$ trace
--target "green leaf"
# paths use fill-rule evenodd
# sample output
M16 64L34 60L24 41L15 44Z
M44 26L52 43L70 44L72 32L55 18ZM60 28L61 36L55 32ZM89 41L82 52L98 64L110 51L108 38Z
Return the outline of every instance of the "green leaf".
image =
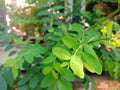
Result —
M55 78L50 74L47 75L46 74L41 83L41 87L44 88L48 87L54 83L55 83L56 79L55 81Z
M58 37L55 35L51 33L49 33L45 34L45 36L43 38L43 40L47 40L56 41L58 40ZM47 42L49 43L45 43L51 45L54 43Z
M53 54L55 55L60 59L66 60L70 60L71 56L69 52L63 48L57 47L56 47L52 49Z
M56 10L59 10L64 8L64 6L59 6L61 5L57 6L53 6L52 8Z
M35 44L32 46L28 48L32 49L31 54L32 52L32 55L36 57L40 55L40 54L44 54L47 50L47 49L43 47L39 44L37 44L39 43ZM34 49L34 50L33 51L33 49Z
M11 50L14 46L12 45L8 45L5 49L5 51L7 51Z
M24 62L24 59L22 58L16 58L17 60L17 62L14 67L17 69L20 69L22 66Z
M60 64L57 62L55 62L54 65L53 65L55 70L62 74L64 71L64 70L61 66L60 68Z
M41 67L39 66L33 66L29 68L28 73L32 74L38 72L39 72Z
M106 26L107 32L107 36L110 37L111 37L112 33L113 35L112 30L113 22L111 21L110 20Z
M63 25L63 22L61 21L54 21L53 24L55 25L59 25L57 26ZM62 27L61 26L61 28L62 28Z
M23 43L26 45L30 43L30 39L26 39Z
M39 3L35 5L38 7L41 8L49 7L49 5L47 4Z
M78 43L77 42L74 38L67 35L68 36L64 36L63 39L64 44L69 48L77 48L78 47Z
M13 66L16 62L17 61L13 58L10 58L6 60L4 64L5 67Z
M15 79L18 75L18 70L16 68L12 67L12 72Z
M29 85L31 88L35 88L37 86L38 82L38 76L37 75L33 77L32 77L29 82Z
M58 88L58 90L73 90L71 85L69 85L71 84L66 81L62 80L58 80L57 82Z
M48 31L48 32L53 33L54 32L54 28L50 28Z
M45 75L51 72L52 68L51 66L47 66L49 67L45 67L43 70L43 74Z
M61 74L63 78L64 77L66 80L70 81L74 81L74 76L72 72L71 71L71 70L65 68L64 71L65 72Z
M20 86L28 82L32 76L32 74L28 74L24 76L18 83Z
M9 55L10 56L12 56L16 54L18 52L14 50L10 52Z
M28 54L24 56L25 60L29 63L32 63L34 61L34 57L31 55Z
M28 85L24 85L19 87L18 86L18 90L30 90Z
M57 86L55 85L57 84L54 84L50 86L50 88L49 86L47 90L58 90Z
M113 24L112 20L111 22L110 20L106 26L106 29L109 30L112 28Z
M32 44L27 47L19 52L18 55L20 56L31 55L31 54L36 57L41 54L42 54L46 52L46 48L42 47L40 44L36 43L34 44Z
M14 79L11 68L7 68L7 70L8 71L4 72L3 76L6 81L8 84L12 84L14 81Z
M58 73L54 70L52 70L52 74L55 79L58 79Z
M83 62L85 68L89 70L90 72L95 73L95 71L93 67L89 64L87 62Z
M52 27L49 25L47 25L43 27L42 30L43 31L45 31L50 30L48 29Z
M74 55L71 59L70 63L70 67L74 73L76 75L81 78L84 78L85 74L84 76L83 64L80 58L81 57L75 56Z
M14 38L13 40L16 44L20 44L23 40L23 37L22 36L18 38Z
M89 83L91 82L87 81L85 83L85 90L89 90Z
M10 43L7 41L5 41L1 43L0 46L1 47L8 45Z
M53 55L49 55L47 58L43 59L43 63L45 64L50 63L55 60L55 56Z
M50 22L52 20L48 17L43 17L40 21L40 23Z
M37 85L37 87L31 90L42 90L44 89L39 86L41 85Z
M5 80L1 75L0 77L0 90L7 90L7 84Z
M75 31L79 33L83 32L84 28L84 26L80 24L76 23L74 23L71 25L71 29L69 30L74 31Z
M98 60L98 58L93 48L89 45L86 45L86 43L83 47L85 52L86 52L92 55Z
M64 62L59 66L64 67L65 67L69 65L69 62Z
M43 11L38 12L37 16L49 15L50 13L50 12L46 10L41 10Z
M67 31L67 27L63 24L62 23L61 28L64 32Z
M98 59L95 59L97 58L92 55L88 53L83 53L83 55L82 55L86 63L94 69L97 74L101 74L102 72L102 66Z

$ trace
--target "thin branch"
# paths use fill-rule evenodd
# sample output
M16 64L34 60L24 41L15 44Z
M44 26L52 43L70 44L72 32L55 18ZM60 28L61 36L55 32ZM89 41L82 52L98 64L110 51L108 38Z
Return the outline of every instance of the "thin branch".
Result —
M97 42L105 40L110 40L110 38L103 38L101 39L100 39L88 42L88 44L95 42Z
M94 28L102 23L108 19L109 19L119 12L120 12L120 8L117 9L109 15L104 19L101 21L95 24L89 28L85 29L87 30L85 31L90 30Z

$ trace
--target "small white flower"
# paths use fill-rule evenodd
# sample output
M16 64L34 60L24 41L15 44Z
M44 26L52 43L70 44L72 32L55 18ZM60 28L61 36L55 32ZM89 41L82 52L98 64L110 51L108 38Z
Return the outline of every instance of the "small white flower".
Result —
M60 13L58 10L57 13Z
M54 2L48 2L48 5L52 6L53 4L54 6Z

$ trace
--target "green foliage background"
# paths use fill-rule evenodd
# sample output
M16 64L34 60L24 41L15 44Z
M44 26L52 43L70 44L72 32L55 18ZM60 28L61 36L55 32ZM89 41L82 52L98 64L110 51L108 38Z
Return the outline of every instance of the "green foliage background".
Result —
M99 21L101 22L96 21L96 22L89 23L91 27L86 29L86 27L82 24L77 22L69 23L71 25L67 25L63 19L63 21L57 20L55 19L61 15L65 16L63 12L58 13L48 12L48 8L51 8L55 10L53 11L58 11L64 9L64 6L58 3L64 2L62 0L58 2L55 0L47 0L47 2L41 3L38 1L37 3L32 0L30 0L29 3L36 3L36 7L40 8L40 11L38 11L37 16L42 18L37 18L40 25L44 23L47 25L42 27L39 29L47 33L42 37L35 39L35 43L31 43L29 39L23 41L23 37L18 37L12 33L7 33L7 31L0 31L0 40L1 40L5 41L0 45L3 46L7 46L5 50L7 51L14 47L11 44L11 42L17 44L18 48L22 48L22 50L18 52L17 51L17 56L14 58L10 58L5 62L3 66L0 67L0 89L3 90L11 90L16 88L19 90L73 90L72 83L74 80L75 82L75 77L79 77L77 78L82 79L85 81L85 88L88 89L89 83L90 82L92 82L93 90L95 89L95 84L93 80L86 74L85 70L87 70L92 73L95 73L101 75L102 71L106 71L108 73L116 79L119 79L120 76L118 72L119 68L119 51L118 47L120 46L120 42L118 40L119 34L113 34L113 30L118 27L119 27L119 24L109 19L110 18L120 11L120 8L119 8L113 12L113 13L106 17L99 16ZM83 15L88 21L94 19L96 18L92 18L92 13L87 11L82 11L82 14L80 11L80 15ZM26 70L26 71L23 77L21 77L21 70L22 68ZM110 51L105 49L106 44L110 46ZM48 25L51 21L53 24L53 26ZM113 45L112 42L116 43L118 44ZM9 55L12 55L16 52L13 52ZM111 63L113 63L113 66L110 66ZM50 6L48 2L52 3ZM36 22L30 23L30 25L34 23ZM93 23L95 25L91 26ZM90 13L90 17L88 16ZM118 28L118 32L119 32L119 28ZM9 74L9 78L8 80L8 76ZM33 16L34 18L34 13ZM115 61L114 63L112 62Z

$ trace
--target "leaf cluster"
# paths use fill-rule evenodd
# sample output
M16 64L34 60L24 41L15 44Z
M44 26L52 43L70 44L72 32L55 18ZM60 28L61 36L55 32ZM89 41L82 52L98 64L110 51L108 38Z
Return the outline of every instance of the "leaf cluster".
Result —
M26 40L24 44L22 41L23 39L22 37L16 38L13 39L14 42L21 45L22 44L23 49L16 54L18 55L14 58L9 58L4 64L5 67L10 67L12 72L13 78L17 79L17 83L18 87L14 87L20 90L73 90L72 86L72 82L75 81L75 77L77 77L81 79L87 79L86 83L86 87L88 90L88 85L91 81L94 87L94 84L90 78L86 76L86 74L85 70L87 70L92 73L101 74L103 69L102 64L99 57L99 52L95 51L97 47L99 50L99 45L104 45L108 44L111 39L112 35L112 30L113 22L111 21L104 21L98 25L91 29L86 30L84 26L82 24L78 23L74 23L69 26L64 24L64 22L55 19L60 16L65 14L61 13L53 13L53 11L64 9L64 7L56 4L58 3L54 0L46 0L48 1L47 5L46 3L40 3L36 4L36 6L43 9L38 12L38 16L41 16L40 23L41 24L45 23L46 24L42 29L42 31L48 32L40 39L40 42L44 42L44 45L37 42L37 40L32 44L27 41ZM0 81L4 81L4 82L0 88L4 88L4 90L8 89L7 88L6 82L2 75L1 77L0 75ZM23 77L20 77L22 73L21 74L21 69L23 69L26 71ZM104 34L102 31L104 31L104 26L108 32ZM54 25L49 25L50 22L54 23L52 24ZM118 66L117 68L113 70L118 70ZM50 8L52 11L47 10Z

